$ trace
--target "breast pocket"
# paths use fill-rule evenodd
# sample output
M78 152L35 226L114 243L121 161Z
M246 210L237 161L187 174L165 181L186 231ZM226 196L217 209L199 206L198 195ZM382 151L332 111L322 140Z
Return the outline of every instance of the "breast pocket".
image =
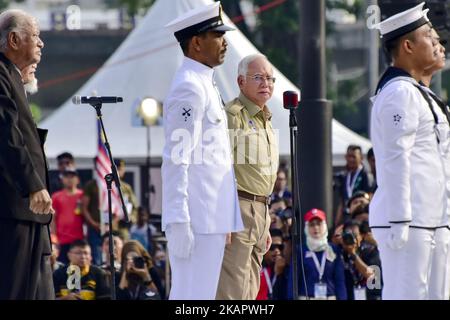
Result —
M205 113L205 118L203 122L203 133L202 137L203 155L203 159L209 163L213 164L230 165L231 161L231 154L229 138L226 119L223 110L218 106L210 106Z

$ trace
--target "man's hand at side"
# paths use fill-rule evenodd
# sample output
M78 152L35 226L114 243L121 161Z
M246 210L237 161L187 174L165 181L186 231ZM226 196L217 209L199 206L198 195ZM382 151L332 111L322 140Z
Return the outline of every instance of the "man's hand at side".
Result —
M404 247L408 240L409 236L409 225L407 224L392 224L390 230L389 236L387 244L392 250L399 250Z
M173 223L168 225L166 229L166 237L168 241L167 245L170 252L175 256L182 259L188 259L191 255L193 251L194 247L194 235L191 226L189 222L185 223Z
M38 214L52 214L54 213L54 209L52 207L52 200L47 190L45 188L41 190L30 194L30 209L33 213Z

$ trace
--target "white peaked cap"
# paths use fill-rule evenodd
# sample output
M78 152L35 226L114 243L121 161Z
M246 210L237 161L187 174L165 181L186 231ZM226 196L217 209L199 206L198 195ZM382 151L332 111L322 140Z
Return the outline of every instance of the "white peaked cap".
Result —
M219 31L224 32L234 30L234 28L224 24L222 18L222 8L220 2L214 2L216 3L195 8L178 17L166 25L174 34L178 41L180 41L208 31Z
M384 41L391 40L397 38L415 30L425 24L430 22L427 16L429 9L422 10L426 2L423 2L418 5L414 7L394 15L388 18L380 23L376 26L380 31L382 37Z

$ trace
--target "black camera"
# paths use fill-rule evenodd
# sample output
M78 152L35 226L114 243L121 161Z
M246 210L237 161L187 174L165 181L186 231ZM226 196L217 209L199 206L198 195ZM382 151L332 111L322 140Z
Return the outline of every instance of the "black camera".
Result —
M342 234L342 240L345 245L352 245L356 244L356 238L352 232L349 232L347 231Z
M141 269L145 268L145 261L143 257L137 256L138 257L133 257L133 263L135 268Z
M288 220L286 219L292 218L293 214L292 209L291 207L287 207L287 208L283 210L284 209L279 209L274 213L283 220Z

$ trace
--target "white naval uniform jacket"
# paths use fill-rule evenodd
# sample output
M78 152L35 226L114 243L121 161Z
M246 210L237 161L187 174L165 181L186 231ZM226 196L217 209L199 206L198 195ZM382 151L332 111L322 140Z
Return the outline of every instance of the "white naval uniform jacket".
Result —
M175 75L172 85L163 108L165 139L165 145L163 150L162 177L162 227L164 231L168 224L190 222L194 233L206 234L236 232L243 229L232 162L232 155L228 133L227 120L222 101L219 93L214 85L214 70L192 59L185 57L181 66Z
M370 205L369 223L371 227L387 227L394 223L408 222L412 227L433 228L448 226L450 183L449 125L444 114L435 101L431 99L436 116L437 114L440 143L437 142L437 135L435 131L435 120L427 102L419 90L414 85L418 83L411 77L396 77L388 82L373 99L373 106L371 120L371 135L376 161L377 180L378 186Z

